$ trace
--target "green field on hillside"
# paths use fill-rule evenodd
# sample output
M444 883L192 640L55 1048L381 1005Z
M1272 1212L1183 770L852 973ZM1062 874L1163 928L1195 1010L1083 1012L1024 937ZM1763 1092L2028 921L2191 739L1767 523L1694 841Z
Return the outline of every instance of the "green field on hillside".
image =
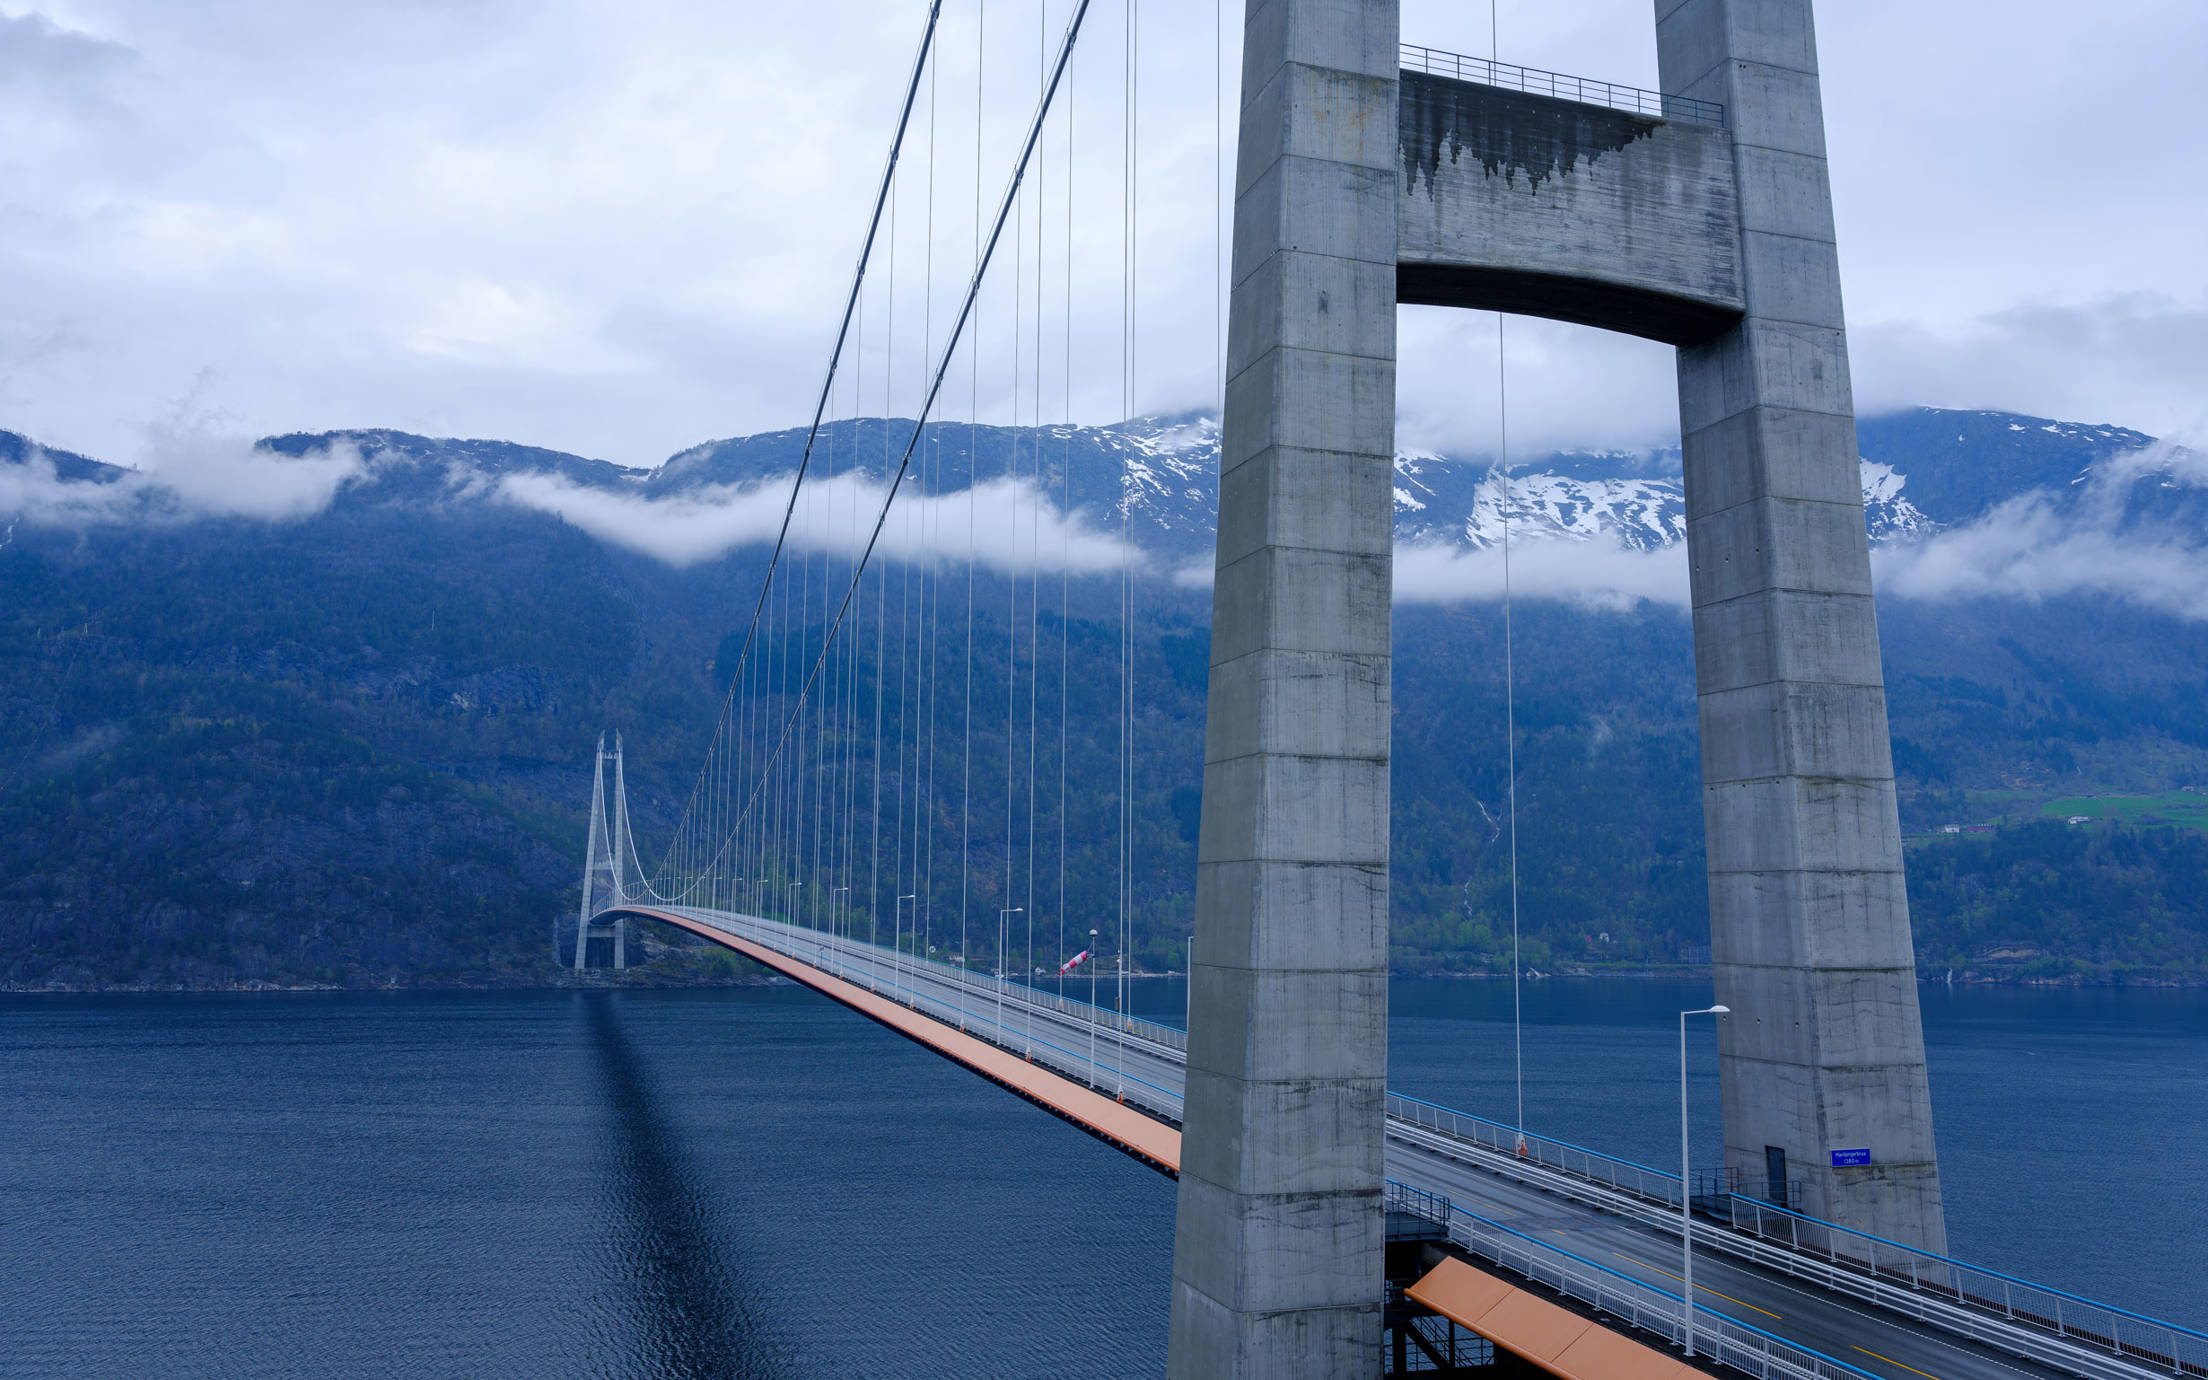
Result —
M2135 825L2169 825L2208 830L2208 795L2197 791L2179 790L2150 795L2111 795L2067 798L2045 802L2039 811L2043 816L2053 818L2084 816L2091 819L2112 819Z

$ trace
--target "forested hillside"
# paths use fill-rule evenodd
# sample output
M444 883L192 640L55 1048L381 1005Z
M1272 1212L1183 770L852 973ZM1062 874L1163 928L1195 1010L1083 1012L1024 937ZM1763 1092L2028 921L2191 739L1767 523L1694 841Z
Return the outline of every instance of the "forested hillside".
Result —
M273 455L359 457L326 505L304 517L198 513L136 475L1 436L0 500L0 683L0 981L12 987L456 984L553 982L553 929L572 922L591 746L602 729L624 734L636 827L647 850L664 838L694 773L765 552L741 533L673 560L656 546L693 537L666 505L772 490L792 458L790 436L701 446L652 476L550 452L377 433L281 438ZM1995 588L1883 597L1881 608L1920 962L1962 976L2194 981L2208 974L2208 843L2181 810L2071 826L2061 800L2166 795L2208 782L2208 626L2184 606L2082 579L2023 598ZM1532 966L1649 968L1697 961L1707 943L1690 638L1677 598L1537 586L1515 608L1522 918ZM1009 466L1091 518L1131 492L1136 544L1156 556L1135 584L1135 927L1141 967L1175 967L1186 931L1198 812L1209 593L1188 569L1208 541L1215 431L1187 420L1059 434L943 433L935 493ZM1393 937L1401 969L1490 971L1508 959L1502 612L1492 599L1424 595L1398 605ZM1056 806L1042 803L1040 879L1005 864L1003 795L1033 730L1049 763L1062 691L1070 777L1109 782L1117 746L1118 577L1080 569L1041 605L1041 655L1033 661L1035 720L1015 705L1011 732L937 737L927 810L966 813L966 906L978 915L1040 895L1038 960L1106 914L1116 893L1117 801L1068 805L1064 915L1057 910ZM1898 542L1980 531L2031 495L2138 453L2148 438L1991 414L1923 413L1865 425L1866 473ZM1516 497L1530 531L1549 513L1553 540L1605 539L1600 503L1630 495L1633 523L1661 536L1676 483L1661 457L1557 457ZM1401 509L1404 531L1476 556L1486 548L1494 473L1480 463L1406 457L1421 485ZM2191 488L2178 470L2138 467L2114 521L2184 555ZM984 569L976 581L975 722L1005 720L1005 578ZM931 913L950 925L960 896L959 830L938 828ZM966 673L955 644L940 643L927 671L945 685ZM963 619L963 582L914 586ZM970 762L979 806L947 789ZM848 429L846 454L872 453L879 438ZM920 713L884 688L889 719ZM1627 554L1663 559L1655 536Z

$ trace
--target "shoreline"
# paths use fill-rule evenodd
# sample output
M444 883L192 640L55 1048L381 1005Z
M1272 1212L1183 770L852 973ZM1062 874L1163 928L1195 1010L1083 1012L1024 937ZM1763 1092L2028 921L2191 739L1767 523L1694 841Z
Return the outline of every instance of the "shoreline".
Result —
M0 997L54 995L288 995L334 993L474 993L544 991L690 990L795 986L780 976L746 974L707 978L636 970L628 978L594 977L578 981L565 976L543 980L397 982L373 984L285 984L262 982L183 984L134 983L42 984L0 981ZM2036 977L1995 975L1972 969L1952 977L1919 975L1918 986L2177 991L2208 988L2208 974L2154 973L2112 975L2070 974ZM1570 969L1555 972L1529 971L1525 978L1538 983L1613 980L1639 981L1707 979L1709 969L1685 966L1660 968ZM1390 971L1391 979L1503 981L1510 975L1489 970ZM1129 972L1126 977L1137 980L1186 979L1180 970Z

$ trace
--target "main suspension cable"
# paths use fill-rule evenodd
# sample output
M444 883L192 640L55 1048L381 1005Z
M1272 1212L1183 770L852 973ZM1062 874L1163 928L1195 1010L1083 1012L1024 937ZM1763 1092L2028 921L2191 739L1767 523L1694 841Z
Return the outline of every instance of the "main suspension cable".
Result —
M865 237L862 244L815 411L792 483L773 549L737 661L738 675L731 678L731 688L722 705L721 720L727 720L743 666L747 663L787 540L793 517L860 300L875 242L891 192L923 73L928 69L944 0L931 0L923 32L914 58ZM705 777L703 768L676 831L676 840L681 840L703 795ZM645 891L656 899L670 901L686 898L694 886L680 888L674 896L661 895L652 883L639 877Z
M955 348L970 321L988 269L1014 207L1091 1L1077 0L1048 82L1040 98L985 243L951 329L941 360L935 370L861 555L861 573L870 563L955 355ZM798 694L800 707L806 701L825 661L827 644L839 634L860 584L856 576L845 592L823 637L823 646ZM769 767L782 758L797 720L795 711L780 733ZM756 787L744 806L744 815L754 808L759 793Z

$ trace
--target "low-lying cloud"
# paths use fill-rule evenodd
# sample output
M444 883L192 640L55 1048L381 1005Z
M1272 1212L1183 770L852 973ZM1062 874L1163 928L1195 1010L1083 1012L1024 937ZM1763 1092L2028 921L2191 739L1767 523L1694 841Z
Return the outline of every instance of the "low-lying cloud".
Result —
M875 550L876 559L941 563L974 560L1002 574L1065 569L1075 574L1102 573L1143 561L1140 550L1087 526L1081 513L1064 514L1029 480L996 480L953 494L923 496L910 489L901 491ZM680 567L714 559L740 547L773 542L788 501L787 478L740 486L714 486L662 497L584 487L547 473L507 477L498 491L507 502L554 515L599 539ZM790 541L795 549L850 560L865 548L886 491L880 483L846 475L806 483L791 521Z
M2104 462L2078 491L2064 496L2040 490L2007 501L1976 521L1917 540L1874 549L1874 574L1880 594L1929 601L1999 598L2039 601L2073 595L2113 596L2186 619L2208 621L2208 534L2186 531L2135 510L2133 485L2156 482L2159 492L2208 489L2208 456L2164 443Z
M1629 611L1645 602L1685 609L1689 602L1686 555L1682 544L1637 551L1603 535L1589 540L1543 537L1517 542L1509 554L1507 582L1511 598L1553 601L1607 611ZM1398 544L1394 552L1394 596L1396 603L1442 605L1501 601L1506 587L1505 556L1500 547L1476 549L1438 543ZM1214 581L1211 562L1191 562L1174 573L1175 584L1193 588L1207 587Z
M1533 540L1517 543L1510 553L1507 576L1511 598L1558 601L1595 609L1626 610L1646 602L1685 608L1689 601L1687 562L1683 544L1635 551L1605 537L1588 540ZM1398 546L1395 563L1395 591L1397 602L1439 604L1501 600L1506 578L1504 554L1499 547L1477 550L1438 545Z
M2208 621L2208 554L2197 547L2168 542L2149 542L2071 523L2046 495L2030 495L2007 503L1977 522L1916 543L1878 550L1873 563L1880 593L1929 602L1994 597L2037 601L2077 594L2111 595L2190 619Z
M1972 522L1873 547L1873 573L1881 597L1927 601L2001 598L2040 601L2080 595L2118 598L2182 618L2208 621L2208 468L2208 452L2164 442L2104 461L2080 485L2018 496ZM370 477L374 463L349 443L291 457L216 431L179 426L148 434L147 467L63 479L68 463L35 448L18 463L0 464L0 545L12 540L17 524L70 527L231 517L284 522L324 511L351 482ZM1030 480L998 480L950 494L901 493L875 552L878 560L956 564L969 558L1002 575L1064 570L1081 576L1155 567L1155 555L1119 538L1087 512L1063 512ZM682 568L773 542L788 498L786 477L658 495L641 488L592 488L544 471L449 490L452 501L487 499L554 516L604 542ZM1605 533L1590 540L1533 538L1515 544L1507 577L1512 596L1606 610L1689 604L1684 543L1634 550ZM1507 582L1502 551L1423 541L1396 549L1395 594L1402 604L1447 605L1501 600ZM849 561L864 547L884 495L880 482L845 475L807 483L790 527L793 550ZM1167 573L1178 586L1200 588L1211 584L1211 562L1198 559Z
M63 480L52 455L34 448L17 464L0 465L0 514L46 526L75 526L128 521L173 521L207 517L239 517L276 521L309 517L327 507L342 486L364 473L365 464L357 447L341 443L300 456L283 455L259 447L250 439L176 427L151 434L146 468L120 470L107 482Z

